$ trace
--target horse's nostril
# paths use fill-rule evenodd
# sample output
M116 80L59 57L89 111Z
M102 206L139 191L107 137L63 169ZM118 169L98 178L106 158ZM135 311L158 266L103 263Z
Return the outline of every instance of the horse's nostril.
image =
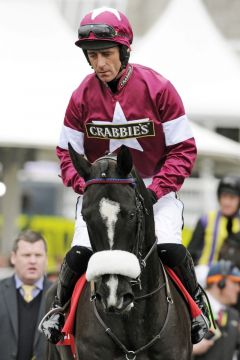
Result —
M100 293L98 292L96 292L95 297L96 295L96 299L97 301L101 301L102 297Z
M123 309L126 309L132 302L133 304L134 297L132 293L127 293L123 295Z
M110 306L108 309L108 312L113 313L116 311L115 307L114 306Z
M124 293L123 300L125 302L132 302L134 298L133 294L129 293L125 294Z

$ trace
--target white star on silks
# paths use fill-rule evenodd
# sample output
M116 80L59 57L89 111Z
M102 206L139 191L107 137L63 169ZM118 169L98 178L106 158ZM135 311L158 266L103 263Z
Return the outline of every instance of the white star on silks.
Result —
M129 139L110 139L109 144L109 151L112 152L114 151L123 145L141 151L143 151L143 149L136 138L131 138ZM119 102L116 102L115 111L114 109L113 119L111 123L112 124L121 125L126 124L137 123L142 122L147 120L145 119L133 120L127 121L123 111ZM93 121L94 124L105 124L109 125L109 122L103 121Z
M91 17L93 21L99 14L100 14L106 11L113 13L117 18L120 22L121 18L119 12L115 9L107 7L100 7L102 8L93 9Z

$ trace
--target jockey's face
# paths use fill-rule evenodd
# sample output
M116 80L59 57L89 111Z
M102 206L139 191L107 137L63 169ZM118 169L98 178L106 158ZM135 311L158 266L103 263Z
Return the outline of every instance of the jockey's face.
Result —
M16 251L12 252L11 257L11 261L15 268L16 274L23 283L31 285L33 284L44 275L46 269L47 259L46 251L45 249L44 242L41 240L32 243L22 240L20 240Z
M223 192L220 196L219 201L221 211L224 216L233 216L238 211L240 199L238 195Z
M120 76L119 71L121 67L119 48L118 46L110 48L99 50L87 50L87 52L90 63L99 79L103 82L109 82L116 78L118 76Z

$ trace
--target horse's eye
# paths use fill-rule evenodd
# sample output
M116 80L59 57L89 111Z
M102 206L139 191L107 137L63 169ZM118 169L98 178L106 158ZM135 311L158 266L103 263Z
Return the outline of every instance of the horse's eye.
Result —
M129 212L128 216L129 218L129 220L133 220L135 217L135 212L131 211L133 212Z

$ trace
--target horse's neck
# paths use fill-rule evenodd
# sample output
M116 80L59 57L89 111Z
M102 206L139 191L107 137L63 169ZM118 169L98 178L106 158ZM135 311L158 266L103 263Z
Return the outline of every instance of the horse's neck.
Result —
M146 267L143 271L143 287L147 288L152 291L159 284L161 272L160 260L157 252L157 248L156 246L150 254L146 261ZM148 208L149 214L145 214L145 229L144 250L144 254L143 258L145 257L153 246L156 241L155 232L153 210Z
M133 169L133 175L137 180L137 190L143 199L143 206L145 207L143 210L145 218L145 230L144 228L145 235L143 249L143 259L146 255L149 250L153 245L155 241L155 231L153 209L152 204L150 199L145 185L143 181L136 171L137 170ZM146 262L146 267L143 271L141 276L142 286L142 292L148 292L154 290L159 284L162 272L161 271L160 261L157 253L157 249L155 248L148 258Z

